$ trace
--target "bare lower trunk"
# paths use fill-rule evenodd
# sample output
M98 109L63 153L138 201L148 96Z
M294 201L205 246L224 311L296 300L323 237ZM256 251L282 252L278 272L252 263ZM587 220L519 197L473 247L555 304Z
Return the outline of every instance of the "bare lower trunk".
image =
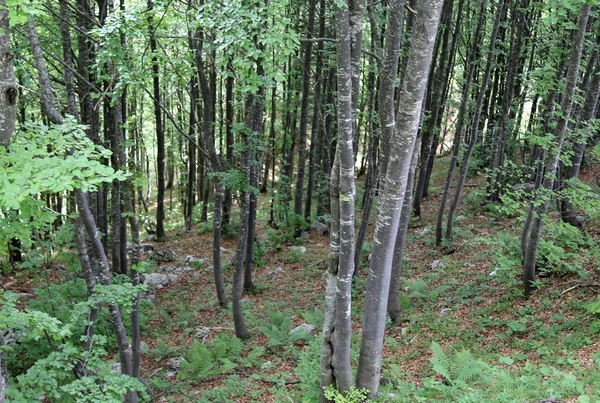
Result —
M383 341L394 248L398 231L400 218L409 175L411 159L419 126L424 95L427 83L442 2L441 0L423 0L417 14L410 55L407 63L405 79L400 93L394 135L390 145L389 161L385 178L385 184L378 205L375 234L365 300L365 308L362 327L363 331L357 376L357 387L368 388L370 398L377 396L379 386Z
M397 325L401 325L401 317L402 309L400 305L399 295L403 260L403 253L412 211L412 203L416 169L419 155L420 141L422 139L418 138L413 151L407 185L404 197L396 241L394 251L388 301L387 312L392 322Z

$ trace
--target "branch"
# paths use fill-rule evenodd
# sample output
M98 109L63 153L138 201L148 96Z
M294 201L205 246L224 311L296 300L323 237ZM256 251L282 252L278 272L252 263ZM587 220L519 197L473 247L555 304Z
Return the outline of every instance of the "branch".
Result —
M404 6L406 10L410 12L411 13L416 16L417 15L417 11L416 11L409 6L410 5L405 4Z
M336 43L337 41L336 39L330 38L299 38L297 39L301 42L332 42Z
M376 63L381 63L381 61L382 61L380 56L372 52L365 49L362 49L362 53L366 54L367 55L372 57L373 58L378 62Z

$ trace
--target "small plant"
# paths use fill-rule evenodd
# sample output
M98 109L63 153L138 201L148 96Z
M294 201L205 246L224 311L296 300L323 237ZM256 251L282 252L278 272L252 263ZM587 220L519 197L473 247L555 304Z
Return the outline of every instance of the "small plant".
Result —
M326 398L336 403L361 403L367 401L368 390L365 388L358 389L354 387L345 392L341 392L336 389L331 385L326 388L324 393Z
M438 343L432 342L430 348L434 356L429 360L433 365L433 370L440 375L450 384L464 383L478 377L487 366L484 362L478 360L467 350L458 351L452 350L446 353Z
M595 333L600 333L600 295L596 296L596 300L587 305L586 310L589 314L593 316L595 319L590 326L590 330Z

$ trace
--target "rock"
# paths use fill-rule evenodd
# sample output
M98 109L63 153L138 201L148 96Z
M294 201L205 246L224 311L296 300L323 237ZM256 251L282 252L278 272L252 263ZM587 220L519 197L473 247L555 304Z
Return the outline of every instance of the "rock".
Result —
M302 231L300 235L300 239L305 242L309 241L310 237L309 233L305 231Z
M147 236L144 240L147 242L152 242L156 241L156 236L154 235L151 235Z
M181 368L181 364L183 363L184 359L183 357L177 357L169 359L167 363L168 367L166 374L166 378L170 378L176 376L178 372L179 372Z
M307 323L304 323L300 325L289 331L290 336L291 335L303 333L308 334L315 330L315 326L312 325Z
M203 266L210 259L202 258L196 258L191 255L187 255L185 261L185 265L188 266L196 267L197 268Z
M144 243L140 244L140 249L145 252L152 251L154 251L154 244L148 243Z
M121 372L121 364L119 363L112 363L111 365L110 363L111 373L114 374L120 374Z
M183 357L176 357L168 360L168 365L169 369L176 371L180 370L181 368L181 364L183 363L184 359Z
M329 226L318 221L315 221L311 223L310 228L309 226L310 231L317 233L318 235L322 235L330 233L329 232Z
M286 271L281 267L277 267L276 269L269 271L267 275L270 276L274 276L281 273L283 273Z
M166 247L163 247L156 250L155 251L155 252L158 257L160 261L167 262L172 262L176 260L177 256L175 252L170 249Z
M440 312L439 316L444 317L448 316L448 312L451 310L448 308L443 308Z
M223 247L221 247L220 250L221 253L228 253L231 251Z
M428 266L432 269L438 269L438 268L442 269L446 267L445 264L442 263L441 260L435 260Z
M290 249L291 252L301 253L303 254L307 252L307 251L306 247L302 246L292 246Z
M475 264L465 263L463 266L467 268L473 268L477 266Z
M403 327L402 329L401 327L401 335L402 337L406 337L408 332L408 328L407 327Z
M153 273L144 274L144 279L143 284L148 286L150 288L160 289L171 282L177 279L178 277L177 275L171 274Z
M199 339L203 339L206 337L211 333L212 333L212 329L208 327L197 327L196 330L195 338Z
M194 268L190 267L178 267L180 268L176 268L173 270L173 274L179 277L180 276L187 273L192 272L194 272Z
M155 302L157 297L154 289L149 289L149 290L140 294L140 298L146 300L153 302Z

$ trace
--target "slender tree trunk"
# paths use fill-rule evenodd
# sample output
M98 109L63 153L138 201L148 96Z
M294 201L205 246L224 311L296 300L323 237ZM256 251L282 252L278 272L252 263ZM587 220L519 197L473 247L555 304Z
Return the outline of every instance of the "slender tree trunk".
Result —
M155 35L154 16L153 10L154 6L152 0L147 0L148 12L148 26L150 46L152 57L153 90L156 138L157 138L157 179L158 183L157 188L156 233L157 240L161 242L165 240L164 219L165 170L165 137L160 104L161 97L159 76L160 72L160 67L157 55L157 43Z
M303 215L302 202L304 191L304 182L306 159L306 144L308 125L308 115L310 91L311 73L312 47L312 41L304 41L303 84L300 117L300 129L298 145L298 163L296 181L296 185L294 201L294 213L297 215ZM316 4L316 0L309 0L308 8L308 15L307 30L306 34L308 39L312 39L313 35Z
M404 197L397 235L394 250L387 307L387 312L392 322L397 326L401 324L401 318L402 310L399 297L403 258L404 246L405 244L412 211L412 203L415 174L419 157L419 151L421 138L417 138L411 159L408 181Z
M231 169L233 165L233 149L234 137L233 132L234 106L233 89L234 81L233 74L229 74L226 79L225 116L226 148L226 165L227 169ZM228 225L230 222L230 218L232 206L232 197L231 188L226 187L223 206L223 224Z
M592 82L586 92L586 97L582 113L578 122L579 129L592 120L596 114L600 89L600 59L598 59L598 54L596 51L595 65ZM572 141L572 147L571 166L566 169L564 181L567 182L574 178L578 178L580 169L588 141L593 131L586 128L582 137ZM565 222L577 227L581 226L576 214L575 207L569 199L565 197L561 204L561 219Z
M485 20L487 1L483 0L475 34L471 48L473 48L469 54L467 62L465 66L465 80L459 113L458 113L451 159L449 166L447 177L442 196L436 222L436 245L440 246L442 239L444 212L449 194L455 168L456 167L462 142L463 132L467 122L468 116L468 107L471 96L471 87L475 73L476 63L476 59L478 55L477 49L480 41L481 33L485 25ZM470 47L466 43L465 47Z
M312 202L315 184L316 158L318 140L317 142L318 135L322 126L321 121L321 97L323 61L323 42L321 41L318 45L317 51L315 73L314 82L315 80L313 107L313 114L311 132L311 139L309 159L309 169L306 201L304 215L305 219L310 219L312 208ZM325 1L321 0L319 12L319 37L325 37Z
M438 132L445 101L447 94L446 88L451 72L454 59L454 50L456 45L458 26L462 17L463 0L459 0L456 23L453 37L449 36L451 31L449 26L452 16L454 0L449 0L444 3L442 21L444 33L441 46L439 68L434 72L432 91L428 96L432 99L431 106L431 114L423 134L421 149L421 161L416 187L413 207L415 216L420 217L422 198L428 195L429 173L432 169L437 147Z
M8 27L8 10L6 7L6 0L0 0L0 146L7 146L15 129L15 121L17 118L17 104L19 97L19 92L17 89L17 81L12 62L14 56L10 50L10 39ZM4 399L4 389L0 387L0 399Z
M429 73L442 4L442 0L423 0L417 13L409 58L407 63L404 83L400 92L393 139L390 143L390 153L389 160L395 163L388 163L384 188L379 200L375 234L366 293L363 321L363 331L357 376L357 386L367 388L371 398L377 396L379 385L384 331L394 249L398 232L400 217L410 169L410 165L421 116L421 111Z
M561 100L561 113L558 117L555 132L554 146L549 155L546 173L543 183L544 190L548 192L552 191L554 184L554 177L559 164L561 151L567 130L568 120L571 114L573 96L575 92L587 22L590 14L590 4L582 4L576 25L577 30L574 36L569 59L566 81ZM528 237L529 241L525 243L526 250L524 255L523 278L525 294L529 295L534 285L537 254L543 226L543 219L547 212L551 198L547 197L538 207L532 206L532 210L535 211L532 225Z
M322 390L332 384L342 391L350 389L353 384L353 376L350 361L351 313L351 281L354 269L354 201L355 195L354 172L354 154L353 145L354 141L355 119L353 110L354 90L354 79L353 68L350 14L348 7L338 4L336 12L337 36L338 119L338 139L334 161L330 179L331 217L330 252L325 301L325 315L323 331L321 365L321 402L327 401Z
M472 126L472 133L467 151L464 156L459 178L454 196L449 208L446 232L446 238L451 242L453 238L454 220L455 215L462 193L466 179L472 155L476 145L480 128L480 123L484 100L485 95L491 74L491 70L494 57L494 53L497 35L500 25L500 20L503 13L504 4L504 0L501 0L497 7L494 23L487 56L487 61L482 84L478 90L479 92L477 97L474 116Z

